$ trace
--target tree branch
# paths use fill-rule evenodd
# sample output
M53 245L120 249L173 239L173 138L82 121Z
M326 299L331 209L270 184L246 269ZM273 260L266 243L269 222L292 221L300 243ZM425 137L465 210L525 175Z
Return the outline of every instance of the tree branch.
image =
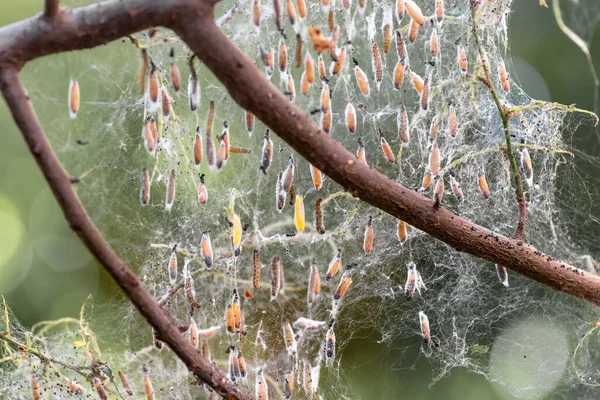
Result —
M62 208L66 218L85 244L110 273L142 314L186 365L198 376L222 395L244 398L221 372L207 364L185 339L143 288L137 278L108 246L87 215L72 189L69 177L56 158L43 133L16 71L27 61L53 53L95 47L151 26L161 25L173 29L217 76L240 105L253 113L311 163L357 197L443 241L456 249L505 266L551 287L600 305L600 277L585 272L542 253L526 243L499 235L463 219L443 208L435 211L432 201L397 183L365 165L333 139L318 128L316 124L266 80L258 68L225 37L213 21L213 0L114 0L65 12L50 22L39 17L34 17L0 29L0 87L14 118Z
M194 18L182 15L177 25L171 27L179 35L225 86L236 102L254 114L307 160L354 195L387 213L406 222L457 249L507 267L553 288L600 305L600 277L583 271L543 253L522 241L499 235L466 220L443 208L435 211L432 201L388 178L358 161L356 157L323 131L303 112L292 103L267 80L252 61L237 49L224 35L214 23L198 24Z
M228 379L223 372L207 362L196 349L192 347L172 322L167 314L150 296L136 276L118 256L104 239L91 220L73 190L69 175L63 168L49 144L44 134L24 88L15 69L1 69L0 74L0 88L14 119L56 198L71 228L75 232L90 251L111 275L143 316L154 328L161 338L197 377L224 397L240 399L246 398Z
M56 16L58 14L59 10L59 0L45 0L44 15L44 16L48 18L52 18Z
M58 14L59 10L59 0L45 0L44 11L44 16L47 18L52 18L56 16Z

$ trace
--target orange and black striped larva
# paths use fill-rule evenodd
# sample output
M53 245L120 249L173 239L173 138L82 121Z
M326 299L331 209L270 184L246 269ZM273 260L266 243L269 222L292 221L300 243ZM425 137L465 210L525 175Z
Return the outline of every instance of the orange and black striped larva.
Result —
M326 232L325 229L323 220L323 216L322 205L323 199L324 198L320 197L316 199L315 204L315 231L320 234L324 234Z
M194 111L199 107L200 103L200 87L196 73L196 72L193 68L188 81L188 99L191 112Z
M333 327L333 323L331 323L329 328L326 334L325 347L325 357L327 366L332 366L335 358L336 342L336 338L335 333Z
M320 100L321 111L324 113L329 109L331 100L330 97L330 91L327 83L324 83L322 88Z
M201 174L200 177L200 183L198 187L198 199L199 203L203 205L207 203L208 198L208 194L207 189L205 183L205 174Z
M118 374L125 392L128 396L134 396L134 392L129 383L128 380L124 374L120 369L118 372Z
M145 48L141 50L141 55L142 63L140 67L139 74L139 79L140 95L144 95L146 91L146 85L147 77L149 66L149 57L146 49Z
M407 225L403 220L398 220L397 231L397 236L401 244L402 244L406 241L408 236Z
M368 97L370 93L368 78L365 72L357 65L356 64L354 72L357 84L360 90L363 95Z
M213 253L211 239L208 231L203 232L200 245L201 249L201 255L205 265L207 269L211 269L213 265Z
M497 274L500 281L505 287L509 287L508 276L506 267L503 266L498 264L495 264Z
M301 92L304 96L308 96L309 91L310 87L310 84L308 80L306 71L303 71L301 77L300 84Z
M168 117L170 116L171 112L171 100L165 87L163 86L161 89L161 101L163 116Z
M260 2L259 0L254 0L253 3L253 22L256 27L260 27L260 19L261 15Z
M264 378L262 370L261 370L256 374L255 395L256 400L268 400L268 388L266 380Z
M140 202L142 206L146 205L149 203L150 199L150 181L147 169L143 168L141 173L140 196Z
M32 397L35 400L40 400L41 398L41 393L39 381L39 380L36 374L31 377L31 383L30 381Z
M206 160L208 165L211 169L215 168L216 160L216 151L213 139L212 138L212 129L215 111L215 106L214 101L211 100L209 104L209 109L207 117L206 138Z
M323 184L323 175L321 171L315 167L311 165L310 166L310 171L313 183L313 186L315 190L319 190L322 188Z
M104 386L99 378L95 377L93 378L92 379L92 384L96 391L100 400L108 400L108 395Z
M286 6L289 20L291 25L294 25L296 21L296 12L293 0L286 0Z
M291 326L288 320L282 323L282 330L285 344L289 355L295 356L297 351L297 346L296 335Z
M425 172L419 192L423 192L424 191L430 186L433 176L429 169L429 167Z
M278 212L282 212L283 209L285 205L286 196L287 196L286 192L283 190L282 185L282 173L279 173L276 183L276 208Z
M151 61L151 66L149 82L148 94L148 98L151 103L155 104L160 101L160 97L158 71L156 65Z
M78 82L72 79L70 80L68 96L69 110L70 118L75 119L79 110L80 106L80 90Z
M171 84L175 92L177 93L180 91L181 87L181 78L179 69L173 60L174 58L174 50L172 47L170 51L170 56L172 60L170 64L170 72Z
M262 154L260 170L266 175L269 168L272 162L273 154L273 143L270 138L270 131L267 129L264 136L264 142L262 150Z
M235 333L235 317L232 304L230 302L227 306L225 315L225 319L227 331L230 335Z
M411 18L410 22L409 35L409 39L411 43L416 41L418 35L419 29L419 25L415 20Z
M168 265L168 273L170 284L173 285L175 284L177 280L178 270L178 264L176 248L177 250L177 243L173 248L170 255Z
M382 151L387 161L392 164L395 162L395 158L392 150L389 144L382 134L380 137L380 143Z
M421 332L423 338L425 342L429 342L431 339L430 326L429 321L427 315L421 311L419 311L419 317Z
M319 77L321 81L325 81L326 82L328 80L324 61L322 55L319 55L318 60L318 67Z
M145 368L144 369L144 379L143 377L144 383L144 389L146 396L146 400L155 400L155 394L154 390L149 374L149 370Z
M307 51L305 55L304 62L306 77L308 83L310 84L314 83L315 79L315 68L314 61L310 53ZM320 57L320 60L322 60L322 57Z
M409 141L409 126L408 115L405 107L403 105L398 111L397 122L399 138L406 145Z
M282 190L286 192L289 192L290 187L293 185L295 172L294 161L293 157L290 157L287 168L283 172L281 180Z
M374 229L372 221L372 216L369 216L369 219L366 226L364 236L363 247L365 254L369 254L371 253L373 249L374 237Z
M429 133L429 142L432 144L437 141L438 133L438 125L437 116L434 116L431 121Z
M174 169L171 171L167 181L167 188L165 202L165 210L169 212L172 208L175 200L176 188L176 173Z
M342 261L342 249L338 248L336 254L329 264L325 279L327 281L331 280L335 275L339 269L341 265Z
M398 61L394 69L393 73L393 77L394 87L398 90L400 89L402 84L404 80L405 70L405 68L404 64L400 61Z
M202 161L203 157L203 148L202 137L199 126L197 127L194 141L193 146L193 152L194 164L196 165L200 165Z
M450 174L450 179L451 187L453 194L458 201L461 202L463 201L464 197L462 189L459 183L452 174L451 176Z
M456 111L454 105L450 105L448 115L448 129L451 136L452 137L456 137L457 131L457 116Z
M337 60L332 62L330 69L330 73L331 75L335 75L339 74L342 70L346 56L346 46L342 46L340 50L338 52L336 56Z
M490 196L490 192L485 175L485 173L481 169L478 174L478 184L481 192L484 197L484 198L488 199Z
M320 277L319 272L315 264L311 264L309 278L308 283L309 281L307 292L307 301L309 305L314 302L318 295L319 297L321 284L320 283Z
M460 70L463 75L466 75L468 67L467 60L467 55L465 50L463 46L459 44L458 48L457 49L457 61Z
M275 21L276 27L278 32L283 32L281 11L281 7L280 0L274 0L273 3L274 7Z
M402 23L401 22L404 16L405 10L405 0L396 0L395 14L398 23Z
M425 78L422 89L420 99L420 104L421 110L426 111L428 110L430 100L431 88L431 76L430 78L429 76Z
M509 76L505 66L504 60L500 60L498 64L498 74L500 82L502 87L505 92L509 92L510 90L510 85Z
M419 95L422 93L424 83L422 78L417 74L412 71L410 72L411 76L411 80L413 84L414 89L416 90Z
M429 169L433 175L437 176L439 174L440 166L440 153L438 143L437 145L437 140L434 140L431 146L431 149L429 155Z
M252 281L253 283L253 287L257 290L261 290L260 281L261 268L260 261L260 253L258 249L254 249L253 252L253 277Z
M377 88L379 90L381 83L383 79L383 64L380 50L378 44L373 39L372 44L372 65Z
M280 290L281 284L281 280L282 268L281 261L279 256L273 256L271 266L271 301L276 298Z
M287 63L288 59L287 52L287 47L283 38L281 38L279 44L279 53L278 60L279 70L282 74L287 72Z
M291 398L294 390L295 382L294 372L293 370L285 374L283 391L285 399L288 400Z
M351 273L350 269L354 267L354 265L348 265L344 273L341 278L338 286L334 294L333 300L338 301L345 295L352 282Z
M404 39L400 30L401 29L397 29L395 32L395 37L396 49L398 57L398 62L403 64L404 66L408 66L407 60L408 62L407 56L408 56L406 47Z
M304 0L297 0L298 14L301 19L302 19L306 18L307 14L307 10L306 1Z
M443 178L441 176L437 176L436 179L436 184L434 189L433 204L434 209L438 209L441 205L443 198L445 189L444 182Z
M436 0L435 6L435 10L436 18L438 23L442 23L445 16L444 4L444 0Z
M424 18L421 8L412 0L406 0L404 1L405 5L405 8L408 13L410 16L418 25L423 26L425 21Z
M533 170L531 158L527 148L524 148L521 153L520 163L521 165L521 169L523 172L524 177L529 187L533 187Z
M194 348L198 348L199 343L198 328L198 327L194 319L193 319L190 315L188 332L189 336L189 342Z
M345 120L346 126L347 128L350 133L355 133L356 129L356 111L354 107L351 103L348 103L345 109Z
M430 52L432 57L436 57L438 55L439 51L439 40L438 36L437 31L436 29L433 29L431 34L429 46L430 48Z
M249 136L253 136L252 135L254 128L256 116L251 112L246 110L245 113L245 118L244 123L245 121L245 126Z
M358 145L357 154L357 158L366 165L368 165L366 159L366 154L364 146L361 138L358 138Z

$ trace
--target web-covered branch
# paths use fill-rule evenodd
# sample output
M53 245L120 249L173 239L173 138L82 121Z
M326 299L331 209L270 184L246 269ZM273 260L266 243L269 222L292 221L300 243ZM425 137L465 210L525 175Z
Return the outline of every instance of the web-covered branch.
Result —
M14 119L55 196L72 230L76 233L91 252L111 275L144 317L154 328L160 337L199 379L225 397L240 399L246 398L220 370L203 358L198 350L192 347L172 322L168 315L148 293L136 276L118 256L104 239L87 214L72 187L71 179L60 163L45 136L30 102L29 97L21 83L17 71L13 69L3 69L0 73L0 88Z

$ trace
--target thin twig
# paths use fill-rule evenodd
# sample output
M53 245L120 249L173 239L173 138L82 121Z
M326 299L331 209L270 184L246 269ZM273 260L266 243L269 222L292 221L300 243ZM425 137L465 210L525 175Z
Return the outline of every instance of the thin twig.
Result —
M58 14L59 10L59 0L45 0L44 15L48 18L52 18L56 16Z
M491 74L485 62L485 57L477 31L476 16L476 0L471 0L471 17L472 31L485 74L485 78L478 77L488 88L493 98L502 121L505 138L505 152L508 159L514 182L515 192L518 205L518 218L517 227L514 235L515 239L521 240L525 240L525 229L528 205L525 197L522 178L521 178L513 150L509 128L509 114L506 112L494 87Z
M89 374L85 372L86 368L70 364L66 362L56 359L22 343L15 339L11 336L5 332L0 332L0 339L6 343L14 346L20 352L26 354L30 354L36 357L43 363L50 363L57 364L63 367L71 370L87 378Z

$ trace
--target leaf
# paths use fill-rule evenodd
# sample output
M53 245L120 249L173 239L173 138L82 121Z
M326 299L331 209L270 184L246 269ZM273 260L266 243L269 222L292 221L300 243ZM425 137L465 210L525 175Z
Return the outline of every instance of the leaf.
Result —
M488 353L489 349L489 346L488 346L476 344L472 346L469 348L471 354L484 354Z

